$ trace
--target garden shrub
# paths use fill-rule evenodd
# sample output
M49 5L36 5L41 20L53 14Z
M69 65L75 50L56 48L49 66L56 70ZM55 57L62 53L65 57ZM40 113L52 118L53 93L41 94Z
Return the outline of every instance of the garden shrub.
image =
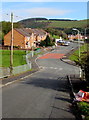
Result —
M78 105L81 112L81 114L86 115L84 116L89 116L89 103L85 102L79 102Z

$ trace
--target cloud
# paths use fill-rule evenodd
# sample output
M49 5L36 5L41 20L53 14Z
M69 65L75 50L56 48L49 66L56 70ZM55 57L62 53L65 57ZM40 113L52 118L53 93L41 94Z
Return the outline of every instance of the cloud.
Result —
M41 8L37 8L23 9L19 8L21 9L13 9L12 11L14 14L14 21L15 19L16 21L20 19L25 19L23 18L27 19L25 18L36 17L45 17L49 18L59 16L59 17L63 17L63 15L67 14L73 11L69 10L63 10L54 8L50 8L42 7ZM10 19L8 16L4 15L3 18L4 19ZM10 9L6 10L9 12L7 13L11 13L11 10ZM16 16L20 16L17 18L15 16Z
M48 16L46 17L51 16L55 16L58 15L56 16L63 15L64 15L72 11L68 10L62 10L51 8L32 8L26 11L28 12L28 13L33 16L33 15L36 16Z
M42 8L37 8L25 9L13 10L15 14L18 14L22 16L22 14L26 16L24 17L49 17L62 16L73 11L69 10L61 10L53 8L49 8L41 7Z

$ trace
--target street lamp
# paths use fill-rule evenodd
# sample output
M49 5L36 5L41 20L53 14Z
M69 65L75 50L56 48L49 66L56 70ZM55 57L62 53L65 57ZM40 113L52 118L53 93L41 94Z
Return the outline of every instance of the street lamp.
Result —
M78 29L74 28L72 29L78 32L78 40L79 52L79 62L80 60L80 42L79 35L80 31ZM79 67L79 73L80 79L82 77L82 73L80 65Z

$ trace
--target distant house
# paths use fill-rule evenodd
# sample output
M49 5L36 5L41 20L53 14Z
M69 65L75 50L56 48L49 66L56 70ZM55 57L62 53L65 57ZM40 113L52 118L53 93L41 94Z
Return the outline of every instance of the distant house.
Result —
M83 40L84 38L85 37L80 34L79 33L79 37L77 33L77 35L68 35L68 39L71 40L77 39L80 38L78 39Z
M46 39L47 35L47 32L41 29L37 29L25 28L19 28L21 29L15 28L13 31L14 36L13 40L14 38L13 42L13 46L17 46L21 48L22 49L30 49L34 46L35 47L37 47L41 41ZM11 36L11 31L5 35L4 38L4 46L10 46Z

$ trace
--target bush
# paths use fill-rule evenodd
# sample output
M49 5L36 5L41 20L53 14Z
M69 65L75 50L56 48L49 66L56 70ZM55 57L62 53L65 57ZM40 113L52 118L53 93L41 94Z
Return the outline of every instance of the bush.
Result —
M45 46L45 47L49 46L53 46L54 44L54 43L50 38L48 35L44 41L41 41L40 46L43 46L41 47Z
M89 116L89 103L83 102L79 102L78 105L81 112L81 114L86 115L84 116Z
M43 46L41 47L46 46L46 42L45 41L41 41L40 46Z
M86 115L85 120L89 120L89 116L87 116Z

